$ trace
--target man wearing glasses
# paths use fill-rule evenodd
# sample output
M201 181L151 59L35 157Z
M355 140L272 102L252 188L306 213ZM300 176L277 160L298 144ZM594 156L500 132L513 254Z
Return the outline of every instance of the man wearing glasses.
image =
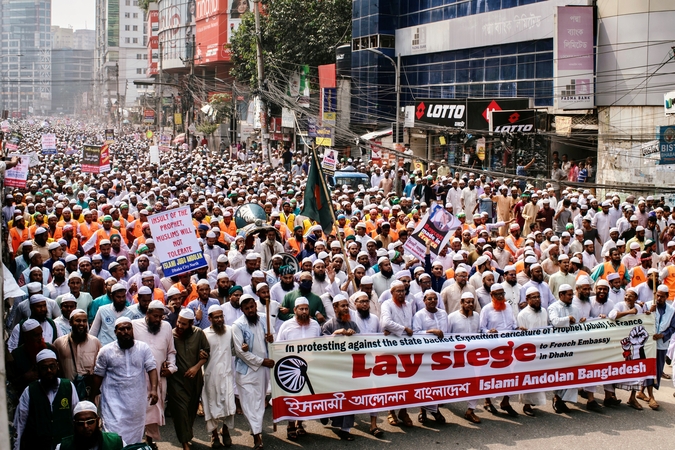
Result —
M99 418L96 405L88 401L82 401L77 404L73 411L73 416L74 434L63 439L60 444L56 447L56 450L73 450L78 449L95 450L120 450L124 447L124 443L121 437L115 433L105 432L101 430Z

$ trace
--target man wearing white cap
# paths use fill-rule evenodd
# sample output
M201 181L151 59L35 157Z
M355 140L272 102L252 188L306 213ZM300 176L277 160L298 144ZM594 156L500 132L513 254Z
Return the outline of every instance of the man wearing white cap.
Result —
M84 310L76 309L70 313L70 318L69 322L71 329L70 333L58 338L54 343L55 350L59 359L62 372L65 377L73 381L79 376L83 377L85 385L91 389L93 382L93 376L95 363L97 355L101 347L100 341L95 337L88 334L87 314Z
M261 258L259 253L251 252L245 256L245 266L235 270L231 278L232 282L236 285L242 286L246 286L250 285L253 272L261 268L260 260ZM228 256L229 259L232 263L233 257Z
M543 270L540 264L536 263L530 266L530 273L531 279L521 287L520 294L520 304L525 303L526 292L529 287L533 287L537 288L541 296L541 304L543 308L547 309L550 305L556 301L548 285L544 280L544 275Z
M209 343L210 349L209 359L204 366L204 384L202 392L202 401L207 430L212 433L211 440L212 447L220 447L220 438L218 430L221 421L223 425L221 432L224 446L230 447L232 441L228 429L234 427L234 417L236 410L234 391L233 353L233 340L232 327L225 325L223 311L217 304L209 307L208 314L211 325L203 331Z
M93 301L93 299L90 293L82 291L83 280L81 274L78 272L72 272L68 277L68 285L70 290L70 294L76 299L77 303L77 308L87 311ZM57 297L55 302L60 303L61 299L60 297Z
M455 270L454 277L454 283L444 288L441 292L441 299L445 306L445 311L450 314L460 309L461 296L466 292L470 292L475 297L475 289L472 285L468 283L468 272L465 268L460 266ZM479 313L481 308L479 303L476 301L475 305L475 310Z
M170 324L162 319L169 310L159 300L151 300L148 304L145 316L132 321L134 337L137 341L145 342L149 347L152 353L159 372L158 388L158 403L147 406L145 426L146 441L150 444L160 439L160 432L159 427L165 425L165 418L164 414L165 406L164 401L167 390L167 378L177 370L176 363L176 353L172 331ZM151 388L150 379L146 377L149 393Z
M71 294L66 294L62 296L60 306L62 315L55 319L54 318L54 322L59 329L61 336L65 336L71 332L70 318L71 312L77 308L77 301L75 297Z
M203 248L204 254L210 256L209 265L209 271L214 270L219 256L225 255L226 251L223 247L220 246L217 240L217 236L214 231L210 230L206 234L205 244Z
M38 322L42 330L42 335L46 343L52 344L56 339L62 335L61 331L56 325L52 319L48 318L47 313L48 308L47 305L48 298L40 294L35 294L28 300L31 312L30 317ZM11 352L23 343L21 329L21 325L29 319L24 319L15 326L7 343L9 352Z
M265 316L257 312L257 307L253 297L242 298L241 307L244 315L236 320L232 327L235 356L235 380L242 410L250 425L254 440L254 445L257 449L262 447L262 430L265 407L265 396L269 378L269 369L274 367L274 361L268 358L266 342L273 342L272 334L267 332Z
M198 297L187 304L187 308L193 311L195 315L195 325L202 329L206 329L211 325L208 317L208 309L213 305L221 306L218 300L210 297L211 290L209 282L205 279L202 279L197 282L196 288Z
M126 289L123 284L117 283L112 286L111 291L112 303L100 307L97 312L90 329L90 334L96 337L100 340L102 345L106 345L115 341L115 321L121 317L131 317L131 312L126 305Z
M529 287L526 292L526 299L527 305L519 313L517 319L517 323L520 329L528 330L544 328L549 326L548 314L546 309L541 307L541 297L539 291L534 287ZM546 397L544 392L533 392L520 395L520 402L523 403L523 412L529 416L534 416L534 411L532 406L541 406L546 404Z
M140 443L143 437L148 402L140 400L148 398L150 406L158 403L158 374L156 361L149 346L145 343L134 339L132 322L129 317L123 316L115 320L114 329L116 340L102 347L97 356L92 395L101 394L99 405L105 431L118 433L126 443ZM146 382L146 372L150 381L149 391Z
M168 380L167 397L176 435L184 450L189 450L191 441L193 437L193 427L199 407L200 397L204 385L203 374L201 369L208 359L210 352L209 342L200 327L194 326L195 320L195 314L191 308L182 308L179 314L173 333L176 352L176 360L177 370Z
M69 450L73 449L94 450L120 450L124 447L124 443L121 437L117 433L102 432L96 405L88 401L81 401L73 409L73 415L74 435L63 438L60 444L56 448L56 450Z
M570 273L570 264L568 255L562 253L558 258L559 270L550 277L548 282L549 288L555 298L557 295L559 286L563 284L569 284L573 286L575 285L576 278L574 274Z
M36 359L39 379L28 385L21 395L14 419L14 426L16 433L15 450L44 449L53 448L60 443L63 438L72 434L73 430L72 416L74 407L78 404L77 392L70 380L58 378L59 366L56 354L52 350L44 349L37 354ZM51 405L59 405L59 408L52 408Z

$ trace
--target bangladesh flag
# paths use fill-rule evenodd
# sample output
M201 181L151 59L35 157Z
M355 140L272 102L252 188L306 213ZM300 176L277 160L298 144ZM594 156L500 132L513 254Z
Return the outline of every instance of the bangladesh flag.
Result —
M301 214L319 223L326 234L332 231L334 222L331 209L332 205L330 200L325 193L322 184L322 180L323 174L317 162L316 155L313 155L312 161L309 172L305 191L303 208Z

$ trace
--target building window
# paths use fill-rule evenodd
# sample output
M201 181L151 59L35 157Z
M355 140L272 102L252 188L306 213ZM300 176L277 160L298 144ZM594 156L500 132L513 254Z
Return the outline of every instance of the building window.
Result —
M137 74L142 74L142 70L141 68L137 68L136 71Z
M138 18L138 13L133 13L133 18Z
M132 29L134 30L132 31L138 31L138 27L137 25L133 25Z
M126 44L130 43L130 38L128 37L125 38L125 43L128 43Z
M126 18L130 18L130 13L128 12L126 12L124 16Z
M148 54L143 54L143 59L146 60L148 59Z
M138 42L138 38L133 38L133 43L137 44Z
M126 6L130 6L131 4L131 0L125 0L125 4Z
M139 6L139 1L137 0L133 0L133 6Z
M141 60L143 57L143 55L141 54L137 54L137 60Z
M125 31L130 31L130 25L125 25Z

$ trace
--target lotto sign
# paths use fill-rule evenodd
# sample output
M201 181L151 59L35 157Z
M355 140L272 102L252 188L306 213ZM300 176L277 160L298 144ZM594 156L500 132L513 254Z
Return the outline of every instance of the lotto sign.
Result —
M149 217L150 228L156 247L155 255L159 258L163 272L168 277L174 276L208 266L197 239L196 232L189 205L181 208L169 210Z
M654 315L630 315L618 320L602 319L566 326L475 334L445 333L441 339L432 334L424 333L408 336L382 335L326 336L270 344L270 357L276 362L272 375L273 417L275 422L282 420L305 420L477 399L506 395L638 381L656 376L656 342L652 337L655 327Z

